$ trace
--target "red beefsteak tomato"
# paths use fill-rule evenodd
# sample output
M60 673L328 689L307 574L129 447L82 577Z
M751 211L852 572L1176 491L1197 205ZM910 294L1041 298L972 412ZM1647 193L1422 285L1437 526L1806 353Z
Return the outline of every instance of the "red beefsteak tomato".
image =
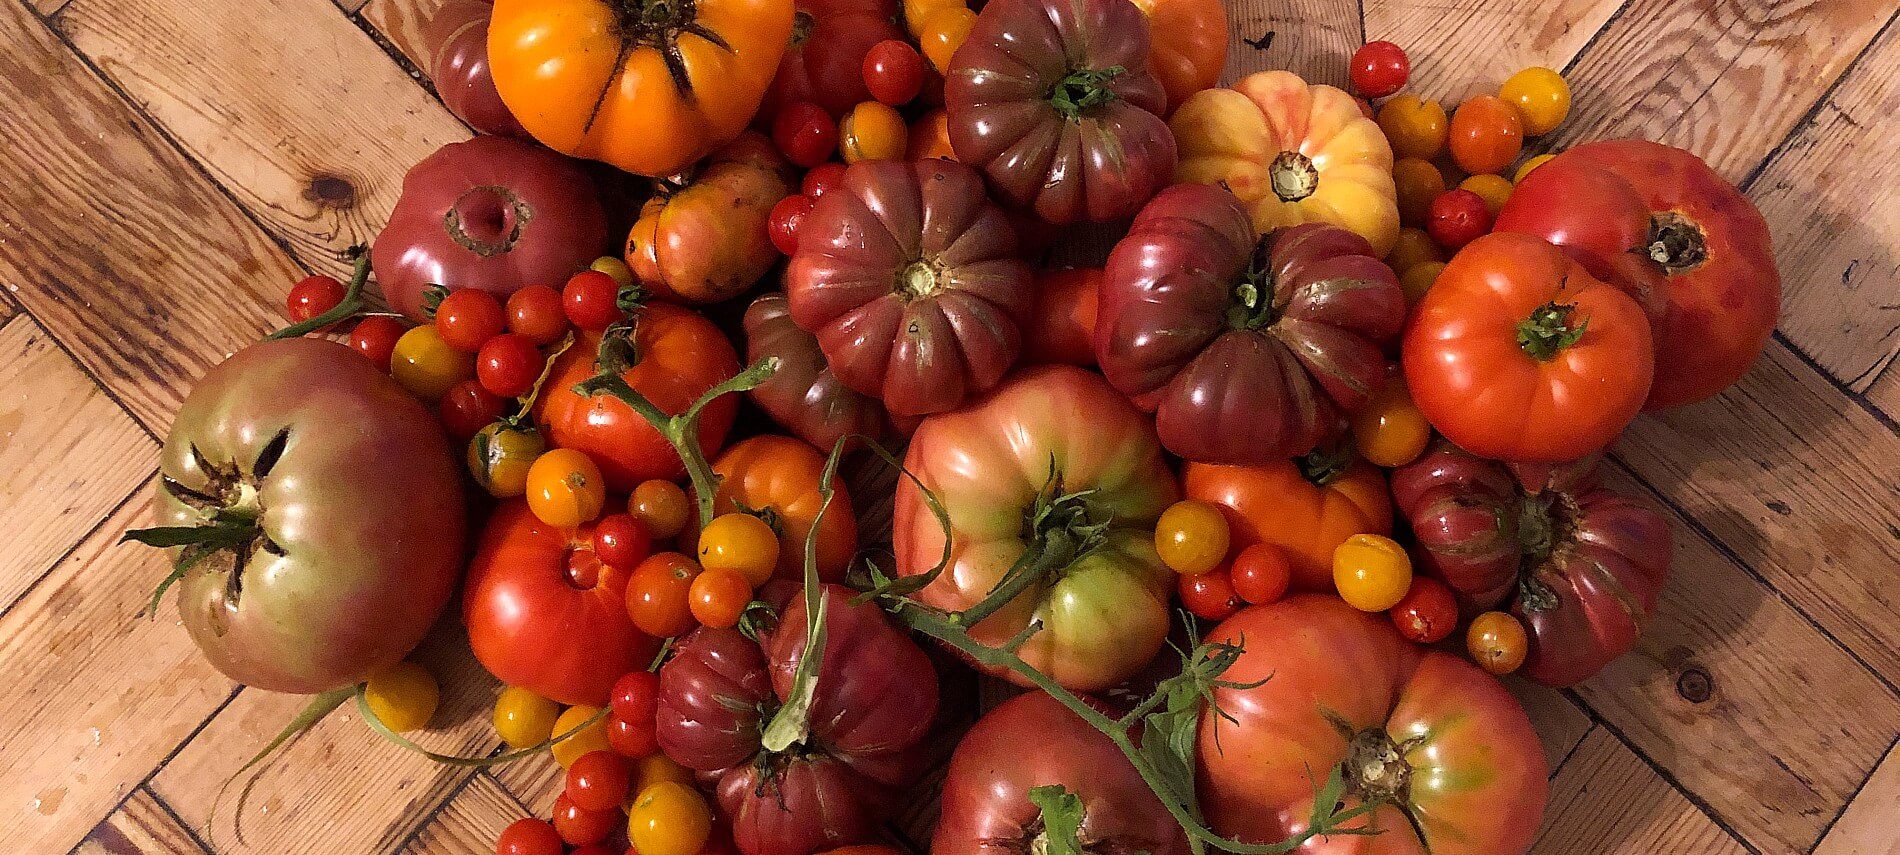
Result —
M1300 457L1244 466L1187 463L1183 472L1185 497L1213 503L1222 509L1230 527L1230 554L1237 554L1252 544L1265 542L1282 548L1291 565L1293 587L1298 590L1333 591L1332 560L1335 549L1354 534L1391 534L1392 508L1382 470L1368 463L1324 452Z
M907 36L896 23L898 9L895 0L797 0L789 49L783 55L759 113L767 123L781 110L799 102L813 102L826 111L834 120L842 118L855 104L873 99L861 74L865 55L879 42L891 39L904 40Z
M792 322L785 294L776 292L760 296L748 308L743 318L748 364L773 355L781 361L773 375L747 395L780 425L827 453L839 439L853 435L883 437L896 430L881 401L848 387L833 373L815 337Z

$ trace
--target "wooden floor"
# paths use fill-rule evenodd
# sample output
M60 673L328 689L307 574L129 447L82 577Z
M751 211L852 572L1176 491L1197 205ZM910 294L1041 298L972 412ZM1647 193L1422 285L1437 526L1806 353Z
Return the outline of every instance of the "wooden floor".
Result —
M498 830L530 809L546 812L558 783L548 760L475 773L439 766L378 741L346 709L291 745L240 800L218 786L295 711L302 700L234 686L201 661L170 610L154 621L134 617L165 568L161 555L114 541L144 519L159 439L194 377L278 323L286 285L311 270L342 273L341 250L371 237L394 203L406 167L467 132L412 73L416 26L430 0L0 0L0 512L0 841L24 853L489 853ZM1900 852L1900 432L1900 123L1900 46L1892 0L1243 0L1232 9L1236 46L1230 72L1285 66L1334 83L1361 39L1391 38L1411 51L1419 90L1453 101L1531 63L1566 69L1579 107L1553 144L1628 133L1691 147L1746 190L1769 216L1787 284L1782 326L1758 366L1715 401L1640 420L1617 447L1614 481L1659 500L1675 515L1678 560L1659 615L1639 649L1575 692L1522 688L1556 771L1539 853ZM467 753L496 749L485 711L495 688L452 637L427 652L451 691L431 745ZM1239 44L1273 34L1265 50Z

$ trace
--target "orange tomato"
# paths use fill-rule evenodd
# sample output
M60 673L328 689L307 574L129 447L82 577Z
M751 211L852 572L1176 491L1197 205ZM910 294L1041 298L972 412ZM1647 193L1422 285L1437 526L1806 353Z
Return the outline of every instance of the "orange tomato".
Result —
M1340 467L1337 462L1305 458L1250 466L1228 466L1188 463L1183 474L1186 497L1221 505L1229 524L1231 550L1241 550L1260 541L1281 547L1292 565L1292 583L1294 590L1334 590L1332 567L1334 550L1354 534L1390 534L1392 526L1392 510L1382 471L1360 460Z
M1403 548L1389 537L1370 534L1356 534L1335 549L1333 564L1334 582L1341 596L1349 605L1366 612L1383 612L1397 605L1410 589L1413 574L1409 557Z
M571 448L557 448L544 453L531 464L527 477L526 500L529 508L538 519L552 526L572 528L595 519L604 507L606 484L599 468L585 453Z
M1406 297L1408 305L1415 305L1422 299L1448 264L1441 261L1431 261L1417 264L1405 269L1400 278L1400 283Z
M912 34L918 38L923 52L935 69L940 73L947 71L952 57L974 27L978 15L959 0L916 0L905 4L905 17L911 24Z
M1514 189L1511 181L1499 175L1491 174L1479 174L1467 177L1458 187L1474 193L1484 200L1486 208L1493 217L1501 210Z
M877 101L866 101L857 105L839 121L839 147L841 159L848 164L873 160L894 160L903 158L907 150L908 128L895 108Z
M1035 279L1035 307L1031 315L1030 327L1024 331L1024 364L1060 363L1088 367L1097 365L1093 337L1096 320L1098 296L1103 274L1101 267L1037 272Z
M1382 467L1393 468L1410 463L1422 453L1431 436L1431 426L1412 401L1402 377L1391 377L1351 418L1351 427L1356 448L1370 462Z
M1442 251L1425 230L1415 227L1407 227L1400 230L1397 242L1392 252L1386 258L1387 263L1393 270L1401 273L1421 264L1433 262L1441 262L1445 260Z
M1540 136L1550 132L1560 125L1569 114L1572 99L1569 86L1560 73L1549 68L1533 66L1520 70L1505 81L1499 92L1500 98L1518 109L1527 136Z
M792 191L790 167L767 139L749 132L716 152L689 182L679 187L667 182L645 203L625 245L625 265L617 265L662 299L700 304L724 301L750 289L781 256L766 234L771 208Z
M1193 93L1216 86L1226 61L1229 38L1226 10L1221 0L1133 0L1150 22L1151 43L1148 66L1162 85L1171 109L1185 102Z
M912 161L936 158L955 161L955 155L949 140L947 113L943 108L937 108L924 115L911 124L908 134L906 159Z
M1470 174L1497 174L1509 168L1521 152L1524 133L1523 122L1517 108L1494 96L1480 95L1463 102L1453 115L1450 127L1450 146L1453 158L1459 167Z
M1393 169L1397 205L1401 220L1405 225L1420 229L1428 220L1431 201L1447 189L1446 180L1438 167L1427 161L1416 158L1403 158L1395 162Z
M802 579L805 544L823 501L818 488L826 457L801 439L778 435L761 435L736 443L717 459L713 469L722 477L714 500L717 514L730 514L744 509L766 515L777 535L776 575L783 579ZM840 580L857 550L856 519L851 500L842 483L834 481L835 497L822 522L816 549L819 576L829 581ZM696 527L696 520L689 520L688 528Z
M1443 151L1448 141L1448 116L1444 108L1437 101L1425 100L1411 94L1402 94L1392 98L1379 108L1376 120L1392 146L1395 157L1430 160Z

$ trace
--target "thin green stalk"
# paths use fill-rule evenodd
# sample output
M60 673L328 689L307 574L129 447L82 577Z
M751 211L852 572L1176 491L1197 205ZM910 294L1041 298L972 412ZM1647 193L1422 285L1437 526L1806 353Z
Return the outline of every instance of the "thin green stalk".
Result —
M1074 559L1073 551L1067 548L1068 534L1058 531L1049 533L1050 543L1039 542L1031 547L1035 552L1026 565L1012 570L995 589L981 601L962 611L949 613L948 618L951 622L965 626L974 626L1003 608L1017 597L1051 573L1061 569Z
M300 337L309 333L325 329L357 314L365 304L362 293L370 271L370 257L366 248L359 245L351 248L354 258L354 267L343 298L336 306L318 316L285 327L266 336L264 340L273 340Z

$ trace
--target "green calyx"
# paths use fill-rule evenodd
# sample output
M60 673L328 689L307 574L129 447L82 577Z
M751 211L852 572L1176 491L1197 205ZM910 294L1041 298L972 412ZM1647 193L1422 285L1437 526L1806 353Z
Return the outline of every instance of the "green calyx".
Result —
M1528 318L1518 324L1516 335L1518 344L1524 352L1540 362L1552 360L1563 350L1579 342L1587 330L1588 318L1574 318L1576 304L1560 304L1553 300L1535 309Z
M1115 66L1104 69L1074 69L1055 85L1048 96L1050 102L1066 119L1075 120L1088 110L1108 103L1119 97L1110 87L1110 82L1128 70L1122 66Z

